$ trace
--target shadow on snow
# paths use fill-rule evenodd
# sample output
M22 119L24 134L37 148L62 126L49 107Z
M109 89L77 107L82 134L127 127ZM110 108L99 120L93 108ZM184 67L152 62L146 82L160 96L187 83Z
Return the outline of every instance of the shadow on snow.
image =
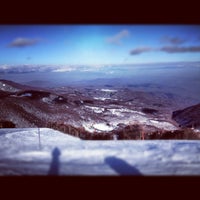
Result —
M138 169L132 166L123 160L113 156L111 157L106 157L105 159L105 163L107 164L113 169L120 175L134 175L141 176L142 174ZM52 151L52 159L48 173L48 175L53 176L57 176L59 175L59 171L60 165L59 157L61 154L59 148L55 147Z
M59 170L60 164L59 157L61 153L59 149L56 147L55 147L52 152L52 159L48 173L48 175L59 175Z
M128 164L128 163L121 159L117 158L113 156L111 157L109 157L105 158L105 163L107 164L113 169L120 175L135 175L140 176L142 175L140 171L136 168Z

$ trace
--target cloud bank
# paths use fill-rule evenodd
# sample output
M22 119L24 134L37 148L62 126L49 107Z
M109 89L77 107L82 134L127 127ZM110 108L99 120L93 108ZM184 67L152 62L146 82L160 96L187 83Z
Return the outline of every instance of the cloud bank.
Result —
M160 48L143 47L139 47L134 49L130 51L130 55L137 55L142 54L146 52L155 51L153 52L159 51L167 53L196 53L200 52L200 46L164 46Z
M188 40L184 39L183 39L179 37L172 37L166 36L162 38L161 41L164 42L168 43L172 45L179 45L184 43Z
M169 53L187 53L200 52L200 46L194 46L186 47L170 46L167 46L163 47L159 50L162 51Z
M111 37L107 38L107 42L113 44L117 44L118 45L122 43L121 40L124 38L129 36L130 34L131 33L127 30L123 30L121 31L115 35L114 35Z
M169 54L176 53L196 53L200 52L200 45L192 46L194 45L190 46L182 45L188 41L188 39L184 39L180 37L175 37L165 36L161 38L161 42L163 43L167 43L169 45L164 45L160 47L141 47L137 47L129 52L131 56L132 55L136 55L143 54L143 53L152 51L155 52L164 52Z
M23 64L19 65L5 64L0 65L0 74L3 73L11 73L15 74L20 73L26 73L43 72L62 72L79 71L97 71L98 69L98 67L91 66L85 65L61 65L37 64ZM100 69L103 66L99 66Z
M83 72L93 72L114 73L116 69L119 73L120 70L124 71L125 68L129 69L131 67L129 66L134 66L134 64L123 64L115 64L107 66L108 65L104 65L96 67L92 66L84 65L46 65L28 64L18 65L0 64L0 76L1 74L3 75L7 73L14 74L26 73L43 72L47 73L50 72L60 73L74 71L82 73ZM183 66L199 67L200 69L200 62L169 62L164 64L164 66L169 65L167 66L172 66L174 67L177 63L178 67ZM158 66L163 66L163 63L157 63ZM152 66L152 63L148 63L150 64L145 64L147 66ZM153 63L154 67L156 63ZM138 63L136 66L140 66ZM144 66L144 64L141 64L141 66Z
M22 47L31 46L37 44L39 41L39 39L35 39L23 38L17 38L15 39L7 46L12 47Z
M130 54L133 55L138 55L143 53L152 51L153 49L150 47L140 47L136 48L130 51Z

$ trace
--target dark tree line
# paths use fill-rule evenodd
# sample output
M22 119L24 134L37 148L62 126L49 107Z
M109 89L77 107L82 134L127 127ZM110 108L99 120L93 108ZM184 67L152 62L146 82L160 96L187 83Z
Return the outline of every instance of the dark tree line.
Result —
M108 132L92 132L92 133L87 131L82 127L80 128L74 127L68 124L66 124L59 122L49 122L48 124L47 122L47 127L50 128L69 134L73 136L78 137L82 139L89 140L112 140L114 139L114 135L118 140L129 139L141 139L141 135L142 131L141 127L138 125L133 125L131 126L129 125L125 127L115 130Z
M60 122L51 122L47 123L47 128L51 128L60 131L85 140L112 140L115 138L118 140L138 140L145 139L143 140L164 139L200 139L200 133L194 132L194 130L189 128L183 128L178 130L172 131L160 130L149 132L145 132L142 125L136 124L128 125L124 125L115 130L108 132L92 132L92 133L87 131L82 127L78 128L71 125Z
M15 128L16 127L14 123L10 121L4 120L0 120L0 128Z
M122 125L118 126L118 128L112 131L108 132L92 132L92 133L87 131L82 127L74 127L71 125L61 122L47 122L46 127L61 131L62 132L82 139L87 140L112 140L115 138L118 140L140 140L142 139L147 140L162 139L166 140L167 139L184 139L199 140L200 138L200 132L195 132L193 129L189 128L180 128L182 129L172 131L160 130L150 132L146 132L143 130L143 126L138 124L126 125ZM15 128L16 126L13 122L5 120L0 120L0 128Z

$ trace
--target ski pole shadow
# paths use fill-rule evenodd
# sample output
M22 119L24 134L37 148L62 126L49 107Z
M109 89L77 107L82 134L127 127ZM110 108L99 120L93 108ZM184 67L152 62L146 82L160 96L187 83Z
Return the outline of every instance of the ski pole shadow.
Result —
M111 157L106 157L105 159L105 163L107 164L113 169L120 175L131 175L142 176L142 173L136 168L128 164L128 163L121 159L117 158L113 156Z
M60 165L59 157L61 154L60 150L58 149L60 148L55 147L52 152L52 159L48 173L48 175L59 175L59 171Z

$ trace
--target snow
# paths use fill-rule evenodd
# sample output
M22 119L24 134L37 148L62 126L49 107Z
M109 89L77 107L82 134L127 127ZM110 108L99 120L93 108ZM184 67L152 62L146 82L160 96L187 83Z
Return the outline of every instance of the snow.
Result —
M23 97L31 97L33 95L30 93L25 93L19 96Z
M4 91L12 92L16 92L20 90L16 88L11 86L8 84L2 83L0 80L0 89Z
M42 100L44 103L48 103L48 104L52 102L52 100L51 99L47 97L43 97Z
M120 109L108 109L112 114L113 115L119 116L123 116L121 113Z
M156 127L160 129L173 131L177 129L177 127L173 124L167 121L162 121L156 118L152 119L147 115L139 111L133 110L126 108L107 108L107 109L99 107L93 106L86 106L84 107L91 110L95 113L101 113L106 112L104 113L110 112L113 116L111 119L110 117L104 122L99 123L95 122L82 122L85 129L90 132L98 131L99 132L106 131L110 131L117 127L118 124L122 123L127 125L132 124L139 124L148 125ZM107 122L108 122L110 126L107 125Z
M91 132L91 133L94 132L93 123L89 122L82 122L82 126L84 127L86 131Z
M111 127L103 123L98 123L100 124L94 124L93 126L94 128L99 130L102 131L109 131L113 130L113 127Z
M106 109L111 112L114 116L113 118L109 120L110 125L114 127L116 127L119 123L128 124L132 124L136 123L141 124L154 126L161 129L168 130L176 130L177 128L175 125L169 122L165 121L154 120L148 117L149 116L141 112L125 108L108 108L110 109Z
M120 116L125 116L121 113L133 113L137 115L141 115L144 116L145 114L138 111L134 111L126 108L111 108L113 109L108 109L113 115Z
M39 143L38 128L27 128L25 129L0 129L0 175L79 175L158 175L200 175L200 141L190 140L162 140L134 141L128 140L92 141L82 140L57 131L46 128L40 128L40 141Z
M104 101L107 100L111 100L118 101L118 99L114 98L116 99L109 97L94 97L95 100L100 100Z
M48 104L52 103L52 102L56 97L57 99L57 96L53 94L50 94L49 97L43 97L42 100L44 103L48 103ZM59 99L59 100L63 100L61 99L60 98L61 98L63 97L59 97Z
M117 90L105 89L101 89L101 91L106 92L117 92Z
M168 122L163 121L149 120L150 124L149 122L149 125L153 125L157 127L158 128L163 129L161 128L168 130L176 130L177 128L172 124Z
M112 98L99 97L94 97L95 100L100 100L104 101Z
M90 109L94 111L92 112L98 113L102 113L104 110L104 108L97 107L91 106L85 106L85 107Z
M83 122L82 124L86 131L90 132L92 133L96 131L97 132L110 131L114 129L114 128L113 126L109 126L105 124L107 123L99 123L93 122L89 121L91 122Z

